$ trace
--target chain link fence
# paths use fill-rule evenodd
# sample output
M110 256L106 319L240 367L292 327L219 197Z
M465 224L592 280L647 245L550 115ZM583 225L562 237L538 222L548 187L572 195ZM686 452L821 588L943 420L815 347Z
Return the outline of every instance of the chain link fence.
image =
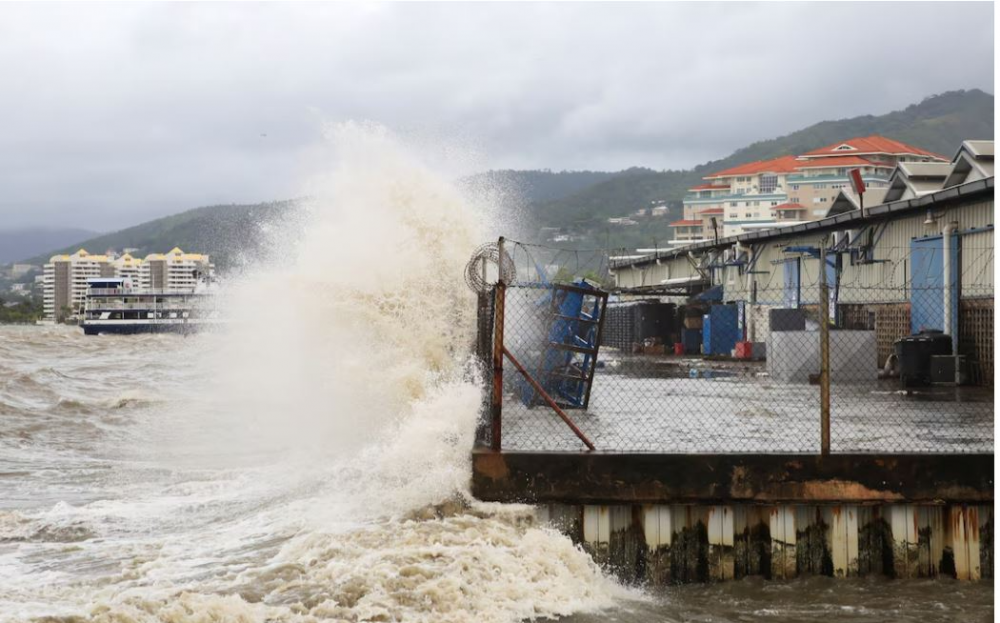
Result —
M723 258L683 295L644 295L641 291L616 289L607 251L568 251L507 242L504 248L515 268L508 283L480 294L480 354L491 375L499 353L501 393L490 389L480 431L479 443L512 451L586 451L648 453L819 453L824 450L824 418L828 424L828 451L839 453L993 452L993 247L949 246L941 238L892 250L881 260L819 247L802 247L766 264Z

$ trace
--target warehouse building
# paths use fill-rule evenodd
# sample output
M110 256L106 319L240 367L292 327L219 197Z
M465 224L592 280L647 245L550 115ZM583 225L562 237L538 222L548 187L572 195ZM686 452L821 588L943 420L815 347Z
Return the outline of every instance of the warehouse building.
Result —
M815 221L727 237L714 242L704 242L612 264L617 287L627 294L656 297L680 304L697 295L736 307L741 341L767 342L772 309L800 309L817 318L821 278L830 286L831 319L839 329L874 331L878 366L886 364L897 338L937 328L952 337L956 352L965 356L973 382L992 385L993 367L993 254L994 184L991 141L966 141L948 165L908 163L895 169L886 192L888 202L861 209L856 198L841 193L834 201L828 217ZM821 247L828 257L825 271L818 256Z

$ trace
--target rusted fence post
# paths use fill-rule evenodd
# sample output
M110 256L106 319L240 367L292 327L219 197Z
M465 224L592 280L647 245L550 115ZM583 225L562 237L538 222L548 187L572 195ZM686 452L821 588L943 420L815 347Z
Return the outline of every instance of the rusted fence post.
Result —
M826 238L820 242L819 257L820 261L819 280L819 287L820 367L820 398L821 430L821 454L825 456L830 454L831 446L830 423L830 380L829 324L829 287L827 281L826 250Z
M491 412L491 448L495 451L500 451L502 447L502 412L503 390L503 361L504 339L504 307L506 286L503 273L504 239L501 235L498 241L498 278L495 290L494 313L493 370L493 386Z

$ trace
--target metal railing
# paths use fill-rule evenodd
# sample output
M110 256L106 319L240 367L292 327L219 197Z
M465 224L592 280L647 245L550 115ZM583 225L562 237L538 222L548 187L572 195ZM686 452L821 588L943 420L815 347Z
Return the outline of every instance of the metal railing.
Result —
M931 453L993 452L993 283L968 279L962 293L917 275L912 264L922 258L906 253L899 260L913 278L880 281L840 280L833 273L806 268L834 262L820 246L811 264L803 261L795 283L778 271L762 279L744 300L708 291L687 296L653 297L621 293L605 280L599 287L583 284L584 270L532 260L520 280L499 283L480 296L479 353L491 379L477 442L498 451L585 451L643 453ZM597 311L591 319L552 311L563 294L587 292L602 303L583 308ZM962 270L978 270L979 259L992 261L992 249L967 248ZM587 320L593 320L598 334L592 348L567 348L567 341L587 335ZM529 253L520 244L505 242L512 256ZM572 353L573 357L548 356L551 349ZM582 363L585 376L565 371ZM935 323L949 328L948 333L929 331ZM563 273L558 281L538 276ZM895 274L889 265L880 274Z

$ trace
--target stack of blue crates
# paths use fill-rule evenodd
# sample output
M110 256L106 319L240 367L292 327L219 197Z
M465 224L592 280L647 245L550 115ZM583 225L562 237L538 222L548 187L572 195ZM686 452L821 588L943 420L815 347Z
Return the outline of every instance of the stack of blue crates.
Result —
M569 408L584 408L588 394L587 390L598 351L597 336L601 307L595 304L586 309L585 298L594 296L581 291L562 289L556 286L537 304L553 306L554 316L546 336L546 342L542 348L542 358L534 373L535 378L557 403ZM521 401L530 406L538 400L536 392L525 380L520 385ZM597 290L583 279L571 285L580 290Z

